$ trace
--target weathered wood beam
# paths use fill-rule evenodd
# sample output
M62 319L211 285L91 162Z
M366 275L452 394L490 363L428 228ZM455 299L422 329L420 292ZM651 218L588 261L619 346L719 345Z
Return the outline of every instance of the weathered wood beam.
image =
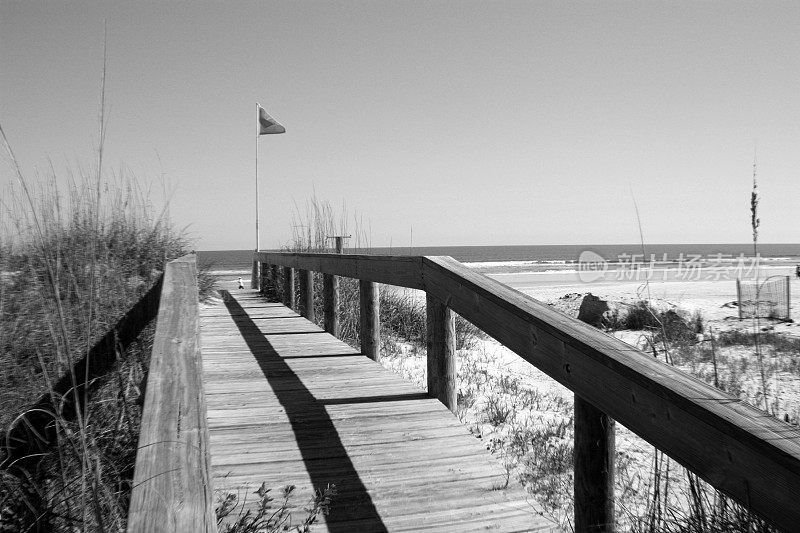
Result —
M614 514L614 492L615 426L614 420L576 394L574 400L574 517L575 531L591 533L613 533L615 529Z
M615 465L615 423L613 419L575 393L574 400L574 515L575 531L585 531L589 533L613 533L615 529L615 503L614 487Z
M259 283L258 288L260 293L264 295L268 294L269 274L269 266L264 263L259 263Z
M360 311L360 331L361 353L374 360L379 360L380 341L379 292L378 284L373 282L361 280L359 281Z
M190 531L217 532L208 450L208 433L201 372L202 366L199 339L199 309L195 258L192 254L171 262L166 268L157 321L142 417L127 526L128 533Z
M315 321L314 298L314 288L313 271L299 269L298 273L299 281L300 303L300 314L312 322Z
M427 380L429 396L437 398L449 409L454 412L457 406L456 363L455 336L454 316L451 310L443 302L432 295L428 294L426 298L427 338L427 363L428 375Z
M325 331L336 337L339 337L339 319L338 315L339 299L339 280L335 275L329 274L323 274L323 291L324 327Z
M284 284L283 295L283 301L286 306L291 309L295 309L296 298L295 293L295 273L293 268L289 267L283 267L283 280Z
M323 254L309 253L287 254L268 252L259 252L255 255L263 262L340 276L417 289L423 289L424 285L422 277L422 257L394 256L377 256L327 253Z

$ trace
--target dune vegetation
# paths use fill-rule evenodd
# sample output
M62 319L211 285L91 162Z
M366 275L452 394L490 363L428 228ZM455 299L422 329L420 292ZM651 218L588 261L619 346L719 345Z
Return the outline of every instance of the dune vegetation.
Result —
M152 323L133 340L117 337L114 325L159 281L165 262L188 252L188 240L170 224L167 209L157 210L148 197L146 188L131 174L111 176L102 173L102 150L88 171L57 173L53 166L46 174L24 175L3 132L5 151L17 180L3 192L0 208L0 368L0 436L0 531L124 531L137 444L140 413L152 337Z

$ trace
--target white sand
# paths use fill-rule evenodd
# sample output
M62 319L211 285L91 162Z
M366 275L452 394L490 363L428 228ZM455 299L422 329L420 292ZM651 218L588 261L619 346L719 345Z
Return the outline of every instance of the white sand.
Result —
M730 304L736 301L736 283L734 279L664 280L649 281L649 296L647 283L639 280L608 279L591 282L582 282L576 273L530 273L486 274L491 277L545 303L555 303L566 294L575 293L582 294L591 293L603 299L624 304L632 304L643 299L648 299L656 306L681 308L691 313L699 309L708 324L718 330L724 330L751 327L751 320L738 321L738 307ZM796 323L788 323L768 321L764 324L773 326L776 332L800 336L800 279L790 277L790 314ZM792 270L785 268L776 272L780 275L788 275ZM770 268L763 276L777 274Z

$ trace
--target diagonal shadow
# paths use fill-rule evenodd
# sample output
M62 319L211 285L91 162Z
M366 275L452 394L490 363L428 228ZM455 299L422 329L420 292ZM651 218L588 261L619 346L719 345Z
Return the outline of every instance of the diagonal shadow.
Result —
M421 400L429 400L432 398L426 393L416 393L412 394L404 394L388 395L364 397L342 398L323 400L319 401L322 405L338 405L353 404L368 403L389 402L398 401Z
M278 353L237 301L226 291L221 291L228 310L289 419L307 471L316 490L323 490L329 485L335 485L337 494L333 499L329 514L326 518L328 531L335 533L349 533L354 530L353 521L359 522L357 527L358 531L387 532L386 527L377 511L371 498L346 451L336 429L323 404L316 399ZM325 447L325 453L321 457L320 446ZM350 524L336 525L346 521Z

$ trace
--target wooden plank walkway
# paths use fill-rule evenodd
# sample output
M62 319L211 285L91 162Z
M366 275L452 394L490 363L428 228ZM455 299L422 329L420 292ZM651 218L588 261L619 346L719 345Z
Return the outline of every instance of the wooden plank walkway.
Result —
M254 291L236 291L223 302L201 308L201 335L204 391L207 409L214 488L218 496L231 491L252 502L258 498L252 493L264 482L276 497L285 484L295 485L296 521L316 490L335 484L337 492L329 515L311 531L351 532L370 531L559 531L540 512L524 490L512 484L505 489L505 470L438 400L428 398L425 393L282 305L268 302Z

